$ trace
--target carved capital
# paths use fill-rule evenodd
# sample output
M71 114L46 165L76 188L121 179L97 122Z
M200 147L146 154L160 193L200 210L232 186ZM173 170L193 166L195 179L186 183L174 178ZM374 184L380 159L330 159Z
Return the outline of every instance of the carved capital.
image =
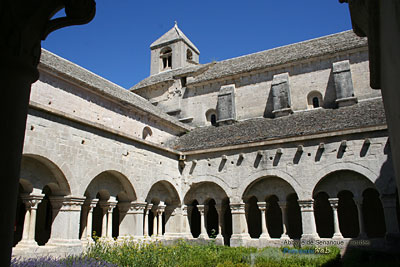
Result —
M245 204L243 203L230 203L231 211L232 214L245 214Z
M332 208L336 210L338 208L339 200L338 198L329 198L328 200Z
M312 212L313 210L313 206L314 200L312 199L308 199L304 200L298 200L298 203L300 207L302 212Z
M36 209L43 199L45 195L43 194L39 194L35 195L29 195L21 196L22 201L24 204L27 210Z
M258 207L260 210L265 212L268 208L269 207L269 203L265 202L257 202Z

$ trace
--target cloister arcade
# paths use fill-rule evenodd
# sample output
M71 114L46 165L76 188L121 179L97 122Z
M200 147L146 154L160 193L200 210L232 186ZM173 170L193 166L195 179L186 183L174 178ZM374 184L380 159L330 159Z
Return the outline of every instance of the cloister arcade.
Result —
M141 203L130 179L119 171L111 170L101 172L90 181L84 191L84 196L71 196L70 186L62 171L50 160L40 156L27 154L23 156L19 192L16 223L14 233L16 248L67 244L81 245L93 242L93 233L102 238L115 239L131 236L138 238L172 239L176 238L203 239L215 238L221 244L229 245L233 237L238 236L237 225L243 222L245 226L239 233L244 240L293 240L310 237L325 239L349 239L354 238L365 239L384 238L386 234L399 233L399 207L396 200L396 192L385 192L368 178L358 172L350 170L336 170L319 179L312 191L313 199L299 199L299 195L291 184L278 176L269 175L253 180L244 190L241 203L231 203L234 198L228 195L229 189L210 181L194 183L184 192L179 193L176 186L165 180L159 180L152 185L145 199ZM62 226L67 221L68 229Z

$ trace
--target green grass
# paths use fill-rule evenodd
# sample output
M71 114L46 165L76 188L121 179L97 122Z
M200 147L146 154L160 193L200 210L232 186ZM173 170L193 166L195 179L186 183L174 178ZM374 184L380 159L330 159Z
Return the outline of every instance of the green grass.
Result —
M206 245L201 245L191 244L180 240L173 245L163 245L160 243L151 242L147 243L139 243L131 241L126 241L121 243L113 244L102 242L97 242L85 252L87 257L105 261L121 266L151 266L168 267L173 266L192 267L210 267L214 266L218 267L227 266L318 266L327 266L337 264L340 257L338 248L334 247L330 247L330 252L326 254L297 254L283 253L284 248L267 248L259 249L255 248L235 247L217 246L213 241Z

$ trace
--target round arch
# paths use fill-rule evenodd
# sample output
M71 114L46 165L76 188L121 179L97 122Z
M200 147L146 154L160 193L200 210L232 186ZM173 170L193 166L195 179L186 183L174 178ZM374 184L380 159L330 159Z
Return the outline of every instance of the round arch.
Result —
M217 176L213 175L199 175L201 176L197 176L192 180L191 181L191 186L185 189L182 195L184 200L183 202L186 203L185 200L187 196L187 195L193 187L199 184L208 183L214 184L218 186L224 193L229 199L233 196L233 192L230 186L221 178Z
M175 187L169 181L165 180L160 180L153 184L148 192L146 199L146 202L151 203L149 202L156 201L154 202L162 201L169 205L179 206L181 204L180 197Z
M297 195L298 195L299 199L302 199L304 195L304 191L299 182L294 179L291 175L285 172L278 170L263 170L256 172L251 175L242 181L237 190L236 200L241 201L247 189L255 182L263 178L268 177L277 177L288 183Z
M54 162L48 158L41 155L35 154L23 154L22 156L21 165L20 182L24 190L28 193L32 192L33 188L41 190L47 185L52 190L53 194L58 195L71 195L71 189L68 181L65 175L63 170Z
M102 193L109 194L109 196L119 197L119 200L124 201L133 201L137 199L135 191L131 183L127 177L121 173L117 171L113 170L108 170L100 173L93 178L87 186L85 190L85 196L90 199L94 199L99 192Z
M380 188L376 188L375 184L374 184L379 176L366 167L359 164L353 163L335 163L321 169L316 173L316 177L322 177L312 183L309 191L313 194L307 197L311 198L321 190L316 190L318 185L327 177L332 174L340 172L347 172L354 173L362 177L366 178L367 182L365 180L365 183L370 185L371 188L375 188L380 192ZM361 191L354 192L358 195L362 194L362 191L368 187L364 187ZM331 197L335 197L331 195L334 192L327 192ZM337 186L343 186L342 182L337 184ZM342 190L339 190L335 195ZM348 189L344 187L343 190ZM328 189L331 191L333 189Z
M203 182L196 183L192 183L191 187L190 188L186 193L184 198L184 202L185 204L189 204L194 201L192 200L196 200L202 205L209 201L210 199L214 199L215 200L217 204L222 202L223 200L228 198L228 196L225 190L219 185L213 182L207 181L201 181Z

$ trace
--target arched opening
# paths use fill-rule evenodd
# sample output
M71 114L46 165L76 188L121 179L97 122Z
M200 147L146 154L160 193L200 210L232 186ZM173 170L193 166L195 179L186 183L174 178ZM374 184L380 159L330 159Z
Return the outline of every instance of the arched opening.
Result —
M307 97L308 109L318 108L323 106L323 99L322 94L318 91L313 91L309 93Z
M37 215L35 234L35 239L39 246L45 245L48 241L50 239L51 233L51 228L53 219L53 215L52 206L49 197L51 195L51 191L49 187L45 186L42 192L45 195L41 202L38 206L37 211Z
M177 227L179 224L179 219L174 210L181 206L181 202L178 194L176 190L172 184L167 181L163 180L154 184L151 188L146 198L146 202L153 205L151 215L149 213L149 231L151 227L153 229L148 233L154 234L159 236L170 233L175 233L179 231ZM157 232L153 231L157 228ZM160 222L162 224L159 226Z
M289 237L293 239L300 239L302 234L302 220L300 208L297 200L298 200L297 194L293 193L287 197L287 203L288 229L287 229Z
M331 196L338 198L337 209L337 213L339 224L339 228L341 235L345 238L363 237L366 231L362 232L362 227L365 226L365 216L364 211L367 212L369 217L380 217L383 221L383 216L379 209L368 209L368 205L364 206L363 201L361 197L366 189L375 188L375 185L366 177L356 172L348 170L340 170L331 173L322 178L315 187L313 195L317 196L319 192L324 192ZM375 207L377 205L376 196L366 201L370 201L376 204L370 204ZM367 195L369 195L372 191L367 190ZM359 220L359 217L363 219L364 223ZM318 214L314 214L317 218ZM319 233L322 238L323 236Z
M363 191L363 197L362 210L364 217L365 232L369 238L375 238L384 237L386 231L386 227L384 217L384 213L381 201L379 197L379 194L377 190L370 188Z
M230 244L230 239L232 235L232 216L230 207L229 203L229 198L225 198L222 204L223 220L222 234L224 239L224 244L229 246Z
M297 196L293 188L287 181L275 176L267 176L256 180L246 188L242 198L247 205L246 210L246 216L249 234L253 238L258 238L264 229L270 237L275 238L287 237L292 228L295 234L297 229L301 229L301 225L300 208L298 203L293 203L293 199L297 201ZM265 225L263 225L262 214L263 210L265 210L266 218ZM292 199L292 203L288 203L287 199Z
M269 234L271 238L280 238L283 232L283 230L282 213L278 203L279 198L278 200L277 196L273 195L268 198L266 202L268 203L268 208L266 212L267 220L267 226Z
M333 237L334 231L334 226L333 213L332 208L329 202L329 197L327 193L323 192L319 192L314 198L314 213L316 224L317 232L320 238L329 238Z
M23 203L20 195L23 190L21 183L19 183L18 193L17 202L16 216L15 218L14 231L13 246L14 246L22 239L23 229L26 211L25 204Z
M195 200L191 203L190 222L190 229L193 237L195 238L199 237L200 233L200 222L201 218L200 213L197 207L199 204L197 200Z
M111 238L117 238L120 234L120 226L126 214L121 214L120 204L130 203L136 199L136 194L131 184L127 178L119 172L110 170L101 173L92 180L85 191L86 200L81 212L81 231L86 234L81 234L82 240L89 241L93 235L98 237ZM88 212L89 204L93 209L93 213ZM91 219L87 217L91 215Z
M191 50L189 49L187 49L186 56L187 61L193 61L193 54Z
M346 190L339 192L338 196L339 200L338 207L338 213L340 230L344 238L356 238L359 234L359 227L357 207L353 199L353 194L349 191Z
M36 243L40 246L43 246L54 238L58 238L62 233L62 229L52 229L53 223L58 218L59 209L62 208L64 196L71 194L67 180L59 168L51 161L41 156L29 154L22 157L18 200L16 214L14 233L15 238L14 245L32 244ZM57 206L53 206L52 201L52 197L61 200ZM25 218L28 214L29 221L25 222ZM29 229L34 229L34 233L29 232ZM57 237L52 237L53 233Z
M206 116L206 120L209 124L213 126L217 126L217 114L215 109L211 109L207 111L205 115Z
M171 69L172 67L172 49L169 47L165 47L161 52L160 59L161 57L162 70Z
M205 217L203 233L207 232L210 236L213 229L214 229L218 239L225 240L225 245L231 234L232 229L227 229L227 227L231 227L231 218L228 218L230 214L229 208L229 201L226 193L220 186L212 182L202 182L193 184L189 191L185 194L184 202L188 207L188 217L191 230L193 237L198 238L201 232L200 218L201 214L197 205L204 205L204 219Z
M248 231L251 238L259 238L259 235L260 237L262 231L261 226L261 212L257 205L258 199L254 196L253 196L248 199L245 206L246 210L248 230Z
M206 227L207 233L210 238L215 238L219 232L219 226L218 213L216 209L216 203L214 199L212 199L207 202L206 225Z

